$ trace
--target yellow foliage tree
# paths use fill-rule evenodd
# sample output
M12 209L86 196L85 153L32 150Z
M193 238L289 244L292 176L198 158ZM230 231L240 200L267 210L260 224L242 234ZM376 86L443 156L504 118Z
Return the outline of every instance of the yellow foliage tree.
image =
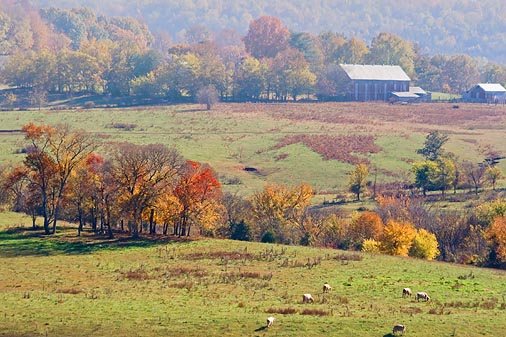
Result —
M382 234L380 238L380 251L387 254L392 255L407 256L413 240L416 234L416 231L411 223L405 222L398 222L394 220L390 220L385 226Z
M368 169L365 164L357 164L354 169L354 171L350 173L350 175L348 187L349 191L355 194L357 198L357 201L360 201L360 195L367 191L367 183Z
M416 233L411 246L409 250L409 256L430 260L432 260L439 255L438 242L435 234L431 233L424 229L419 229Z
M264 189L264 190L253 195L251 199L253 220L258 226L258 234L262 235L265 231L270 230L276 234L278 240L288 243L297 243L297 236L303 236L310 231L307 213L308 207L313 194L312 189L309 185L303 184L290 189L283 185L269 184ZM294 229L299 231L294 233Z
M363 252L378 253L380 252L380 243L377 241L373 239L365 239L362 244L362 249L361 249Z

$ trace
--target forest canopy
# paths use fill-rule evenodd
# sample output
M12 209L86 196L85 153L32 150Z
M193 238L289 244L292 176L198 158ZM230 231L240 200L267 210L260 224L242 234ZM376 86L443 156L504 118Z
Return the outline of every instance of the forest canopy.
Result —
M180 42L188 30L195 26L202 26L214 32L229 29L245 34L251 20L265 15L279 17L291 31L301 31L317 34L323 31L337 32L349 38L353 36L368 42L381 32L389 32L416 43L425 53L434 54L444 53L451 54L464 53L474 57L483 57L496 62L506 62L506 54L506 14L503 1L497 0L447 0L417 1L375 0L329 1L282 0L273 2L266 0L238 0L234 1L212 0L190 0L186 1L160 0L130 2L123 0L100 1L96 0L32 0L31 3L40 8L54 7L67 8L85 6L91 8L98 13L111 16L131 16L147 23L153 32L162 31L169 32L173 40Z

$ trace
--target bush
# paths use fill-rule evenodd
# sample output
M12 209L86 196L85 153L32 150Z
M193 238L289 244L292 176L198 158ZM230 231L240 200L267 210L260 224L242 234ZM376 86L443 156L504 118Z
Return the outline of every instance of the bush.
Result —
M84 106L85 109L90 109L95 107L95 102L91 101L86 101L83 106Z
M270 230L268 230L262 235L261 242L266 243L274 243L276 242L274 233Z
M247 241L251 241L251 237L249 225L247 225L243 220L238 223L233 222L230 226L230 238L234 240Z

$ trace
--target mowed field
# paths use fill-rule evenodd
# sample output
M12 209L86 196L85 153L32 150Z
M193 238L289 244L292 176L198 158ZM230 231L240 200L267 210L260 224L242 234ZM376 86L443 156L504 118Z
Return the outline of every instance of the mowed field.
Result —
M444 149L455 153L459 159L480 162L487 148L506 155L505 129L506 125L506 105L452 104L448 103L397 105L374 103L356 103L218 104L210 111L205 111L201 105L177 105L131 108L24 111L0 111L0 163L19 162L24 156L18 153L23 147L22 134L13 132L29 122L48 124L68 123L75 128L81 128L93 133L104 145L100 151L106 153L112 142L125 141L142 144L161 143L178 148L186 158L211 164L216 171L225 190L247 195L262 188L268 182L290 184L310 183L318 195L333 194L346 189L348 174L357 162L366 162L378 185L398 181L408 181L412 161L422 159L415 151L423 145L426 134L435 129L450 135ZM505 170L506 164L501 162L500 167Z
M0 222L0 336L18 337L25 336L326 336L391 337L393 324L406 324L408 336L456 336L463 337L486 336L503 336L506 329L506 272L497 270L483 269L451 264L333 250L211 239L198 239L191 241L168 241L149 239L131 240L125 237L110 241L95 238L85 232L83 237L77 239L75 227L60 228L55 236L45 237L29 228L29 219L12 213L3 213ZM410 287L414 292L425 291L432 297L430 302L418 302L413 298L402 298L403 287ZM316 303L302 304L303 293L312 293ZM322 294L322 286L327 281L333 288L330 293ZM276 318L273 326L267 329L265 319L271 315Z

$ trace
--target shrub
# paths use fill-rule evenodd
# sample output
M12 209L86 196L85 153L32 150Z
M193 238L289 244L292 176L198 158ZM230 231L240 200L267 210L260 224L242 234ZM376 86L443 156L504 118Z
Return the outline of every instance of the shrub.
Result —
M268 230L262 235L261 242L266 243L274 243L276 242L274 233L270 230Z
M84 106L85 109L90 109L95 107L95 102L91 101L86 101L83 106Z
M379 242L373 239L365 239L362 244L362 251L364 252L375 253L379 253L380 251L379 246Z

